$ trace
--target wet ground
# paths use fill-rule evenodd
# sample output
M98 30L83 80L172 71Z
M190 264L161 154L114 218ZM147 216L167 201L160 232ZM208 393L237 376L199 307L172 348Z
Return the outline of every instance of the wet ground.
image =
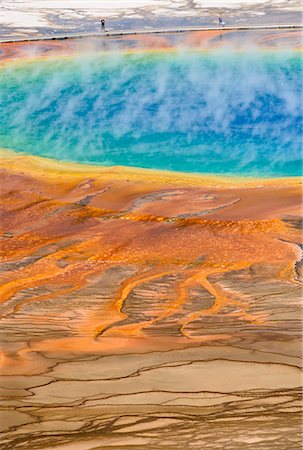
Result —
M1 37L16 36L27 36L83 32L95 32L100 30L100 17L104 17L106 21L106 28L110 30L114 29L136 29L184 26L214 26L218 24L218 17L222 16L228 26L252 25L295 24L301 24L301 4L300 0L262 1L252 0L251 2L239 1L202 2L193 0L174 1L170 0L148 0L140 2L98 2L98 7L96 7L97 2L79 1L73 1L64 5L59 1L40 0L8 1L3 2L1 14Z
M301 187L298 179L243 181L132 170L62 165L49 161L4 152L1 170L2 184L1 197L2 219L1 316L2 328L2 433L1 444L3 449L74 449L135 448L166 449L170 448L253 449L299 449L301 444L300 411L301 305L301 246L300 219Z

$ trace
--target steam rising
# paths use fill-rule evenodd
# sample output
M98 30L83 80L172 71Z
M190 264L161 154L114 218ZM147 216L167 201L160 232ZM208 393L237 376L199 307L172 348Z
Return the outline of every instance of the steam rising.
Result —
M0 71L1 130L0 135L0 146L59 159L110 165L124 165L206 173L222 173L267 176L297 175L301 172L302 91L300 58L295 52L289 51L267 53L251 49L239 52L231 48L223 48L206 53L185 49L174 52L145 54L141 53L105 52L71 59L42 61L20 65L8 65Z

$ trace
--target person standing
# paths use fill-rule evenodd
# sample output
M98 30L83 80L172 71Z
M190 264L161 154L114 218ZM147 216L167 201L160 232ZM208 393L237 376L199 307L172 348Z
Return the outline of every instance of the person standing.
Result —
M224 27L225 25L225 24L224 20L220 17L218 19L219 23L219 27L220 26Z
M101 18L100 21L101 27L101 31L105 31L105 19Z

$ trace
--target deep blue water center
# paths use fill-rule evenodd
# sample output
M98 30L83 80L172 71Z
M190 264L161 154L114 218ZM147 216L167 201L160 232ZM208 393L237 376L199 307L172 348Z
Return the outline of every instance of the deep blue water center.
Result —
M119 165L190 172L256 176L291 176L301 174L302 100L302 69L300 53L292 51L265 52L261 51L238 52L228 49L208 52L188 51L141 53L132 54L113 52L63 59L7 64L0 70L0 147L63 160L106 165Z

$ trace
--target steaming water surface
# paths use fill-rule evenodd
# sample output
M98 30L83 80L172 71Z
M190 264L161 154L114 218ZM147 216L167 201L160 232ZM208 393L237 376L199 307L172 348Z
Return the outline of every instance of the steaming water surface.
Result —
M0 71L0 146L23 152L65 160L107 165L120 165L191 172L264 176L287 176L300 174L302 119L301 101L302 89L301 79L302 73L299 54L291 51L271 52L257 51L241 52L224 49L207 53L198 51L139 53L108 53L62 59L8 64Z

